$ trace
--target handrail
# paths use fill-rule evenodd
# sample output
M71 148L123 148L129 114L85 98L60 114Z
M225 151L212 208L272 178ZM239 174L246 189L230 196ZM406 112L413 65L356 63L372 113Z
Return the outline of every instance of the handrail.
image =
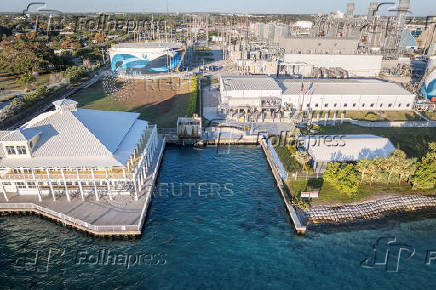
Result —
M47 208L41 206L33 203L0 203L0 209L36 209L41 212L54 216L62 220L68 221L76 225L79 225L98 232L101 231L111 231L115 232L116 231L137 230L137 225L93 225L81 220Z

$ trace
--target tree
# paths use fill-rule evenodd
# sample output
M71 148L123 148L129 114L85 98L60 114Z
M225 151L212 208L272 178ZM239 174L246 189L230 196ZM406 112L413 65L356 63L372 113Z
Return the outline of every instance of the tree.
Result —
M406 153L402 150L396 149L389 156L385 158L385 163L384 161L383 166L384 170L388 172L387 184L390 184L391 178L393 174L400 174L401 170L403 164L407 159Z
M17 79L17 83L22 85L27 89L29 88L30 84L34 83L36 80L34 76L29 72L22 74L18 80Z
M400 185L403 178L406 178L406 181L409 182L410 180L410 176L411 176L415 173L416 167L416 158L412 158L410 159L406 159L403 164L402 163L399 169L399 177L398 184Z
M56 63L56 57L52 49L49 49L46 44L39 41L28 40L26 39L15 39L13 42L9 42L0 48L0 70L3 71L14 74L20 74L27 73L30 71L38 71L47 70L51 64Z
M372 160L367 169L367 172L370 177L370 185L371 187L375 176L381 171L381 166L379 165L383 163L383 158L376 158Z
M370 168L372 161L368 159L362 159L358 161L356 165L356 168L361 174L360 184L362 184L365 177L365 175L368 171L369 167Z
M346 194L349 196L352 196L358 193L359 185L359 175L353 164L348 164L346 165L341 167L341 168L338 172L338 176L337 178L338 180L336 184L337 189Z
M422 157L420 162L418 162L415 173L412 179L413 189L431 189L435 187L436 181L436 142L429 143L429 149L425 156Z
M352 196L358 193L359 185L359 173L355 168L353 164L343 164L341 167L341 164L337 162L333 162L328 164L326 171L324 173L323 177L325 181L335 186L340 192L344 193L349 196Z
M297 151L294 156L297 161L302 165L304 166L305 165L311 160L311 156L305 151Z

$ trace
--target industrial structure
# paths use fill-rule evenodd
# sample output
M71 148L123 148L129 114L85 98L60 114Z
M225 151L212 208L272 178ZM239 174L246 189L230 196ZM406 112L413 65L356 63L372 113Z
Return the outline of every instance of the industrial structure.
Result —
M368 110L375 111L398 111L411 110L415 101L415 94L407 91L396 84L374 79L345 79L341 80L329 79L313 79L304 81L296 79L277 79L266 76L221 76L220 85L221 100L219 108L230 118L243 116L245 120L262 121L269 119L284 121L289 120L295 111L364 111Z
M40 202L44 196L51 195L54 201L58 197L66 196L69 202L77 194L83 201L88 196L97 200L102 196L111 198L115 195L130 195L137 200L139 194L144 188L148 175L148 169L153 167L153 162L160 143L156 126L149 125L146 121L138 120L139 114L126 112L86 110L77 108L77 102L70 100L60 100L54 102L55 110L43 113L17 129L8 131L0 131L0 189L7 201L7 194L26 195L38 196Z
M140 75L173 71L178 67L182 60L184 50L182 45L177 43L144 42L146 43L122 43L113 45L109 50L112 71L125 74L136 74Z

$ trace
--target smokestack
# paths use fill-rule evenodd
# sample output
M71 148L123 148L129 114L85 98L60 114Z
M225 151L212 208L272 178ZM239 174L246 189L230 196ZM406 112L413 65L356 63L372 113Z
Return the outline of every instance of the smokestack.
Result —
M354 15L355 5L354 3L347 3L346 7L347 9L346 15L348 16L352 16Z
M368 20L372 20L374 16L378 6L378 2L371 2L368 9Z

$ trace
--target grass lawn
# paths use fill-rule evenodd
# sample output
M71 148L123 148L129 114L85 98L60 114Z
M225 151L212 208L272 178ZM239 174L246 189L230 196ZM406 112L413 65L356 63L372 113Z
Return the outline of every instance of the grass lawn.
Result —
M345 123L339 126L321 126L319 133L324 134L372 134L390 139L394 146L399 148L407 153L408 157L419 157L425 154L427 150L429 142L436 142L436 132L435 128L367 128Z
M16 83L19 77L17 76L12 76L0 75L0 88L4 88L6 90L24 90L24 86L20 84ZM37 77L35 86L46 85L49 83L50 76L50 72L46 74L41 74Z
M288 173L296 172L300 172L302 170L302 166L295 160L287 148L288 147L281 146L277 146L279 147L275 147L277 154L285 169Z
M436 112L422 112L422 114L428 118L428 119L436 121Z
M292 195L297 196L303 191L319 191L319 198L312 200L312 205L319 203L346 203L363 201L377 194L379 195L384 193L389 194L395 193L396 194L417 194L436 195L436 189L424 191L416 191L412 190L411 186L407 184L397 185L399 184L393 183L387 185L383 183L374 184L371 186L368 184L363 184L360 186L358 194L354 196L349 196L340 192L332 185L323 181L322 179L308 180L300 180L296 181L291 179L286 182Z
M72 98L79 102L79 107L88 109L116 111L124 111L140 113L140 118L153 124L157 124L159 128L172 128L176 127L177 117L186 115L186 109L189 102L189 93L184 93L183 89L179 92L166 90L164 87L159 91L154 91L149 88L145 89L145 85L140 83L135 87L135 91L130 96L120 99L116 94L107 94L104 89L101 80L87 89L82 90Z
M345 111L345 118L351 118L357 120L372 121L369 117L370 115L375 116L375 121L423 121L423 119L412 111ZM340 111L337 115L340 117Z

